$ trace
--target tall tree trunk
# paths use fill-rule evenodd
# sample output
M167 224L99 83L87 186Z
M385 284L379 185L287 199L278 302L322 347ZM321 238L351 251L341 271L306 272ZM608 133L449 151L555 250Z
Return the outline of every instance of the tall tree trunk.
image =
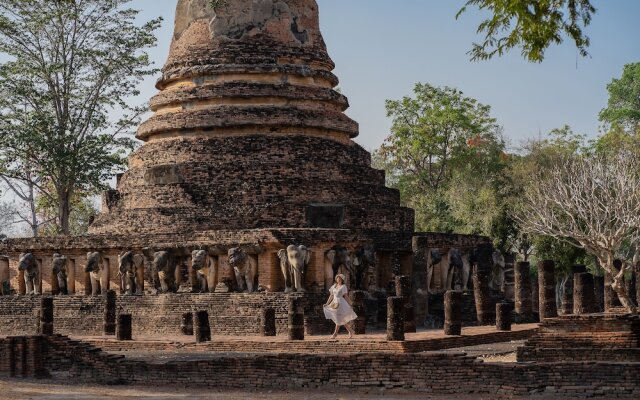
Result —
M634 304L626 290L626 286L624 282L624 276L625 270L624 266L618 271L614 265L614 255L608 254L605 260L600 259L600 263L608 274L612 277L612 288L617 294L620 301L629 313L636 314L638 310L635 304Z
M32 232L34 238L38 236L38 230L39 226L38 222L36 204L34 191L34 187L32 183L29 183L29 204L31 216L31 221L29 224L31 228Z
M61 234L66 235L70 235L70 230L69 221L70 217L71 195L71 191L66 189L60 190L58 196L59 202L58 206L59 210L59 227Z

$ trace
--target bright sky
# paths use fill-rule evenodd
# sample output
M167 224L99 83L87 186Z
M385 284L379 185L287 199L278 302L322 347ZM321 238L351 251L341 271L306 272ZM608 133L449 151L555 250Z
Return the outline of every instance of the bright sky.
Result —
M386 99L397 99L410 94L416 82L453 86L481 102L492 106L493 114L504 127L504 132L513 147L525 140L569 123L577 132L593 136L599 132L598 112L607 104L606 86L613 77L620 77L624 63L640 62L640 24L636 21L640 11L640 0L594 0L598 11L587 31L593 43L590 48L591 58L581 58L569 42L549 50L543 64L531 64L522 59L518 51L488 62L471 62L466 54L474 40L481 40L474 32L483 16L474 9L456 21L454 16L465 0L318 0L322 31L330 53L337 66L335 72L340 79L340 88L350 101L349 115L360 123L359 143L370 150L378 147L389 132L390 122L386 115L384 104ZM130 6L143 11L141 18L147 19L162 16L165 20L159 33L158 47L150 53L159 67L163 65L167 55L172 33L176 0L133 0ZM145 100L155 93L153 78L140 89Z

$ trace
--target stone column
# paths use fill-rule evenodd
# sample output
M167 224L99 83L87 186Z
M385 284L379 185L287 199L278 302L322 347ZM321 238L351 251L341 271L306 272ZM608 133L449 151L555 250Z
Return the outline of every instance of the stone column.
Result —
M404 330L404 299L401 297L387 297L387 341L405 341Z
M513 303L507 302L496 303L496 329L499 331L511 331L512 325L512 319Z
M545 260L538 263L539 307L539 313L541 321L546 318L553 318L558 316L557 311L555 291L555 263L551 260Z
M636 304L640 303L640 263L639 263L635 265L633 269L633 273L635 278L636 286L636 299L637 303Z
M515 267L515 312L521 322L524 321L531 321L533 312L532 303L532 291L530 269L530 262L518 262Z
M118 341L128 341L132 340L132 318L131 314L119 314L117 318L117 332L116 337Z
M594 276L594 298L596 307L598 312L604 312L605 307L604 302L604 296L605 280L604 276Z
M104 313L103 330L105 335L116 335L116 292L113 290L108 290L104 296L105 304L104 309Z
M462 291L450 291L445 292L444 302L445 308L445 314L444 335L453 335L457 336L461 335L462 323Z
M415 333L416 331L414 308L411 296L411 278L408 276L397 276L395 279L396 296L403 298L404 302L404 308L405 312L404 319L404 325L405 333Z
M511 302L515 301L515 291L514 272L514 268L515 258L513 253L506 253L504 256L505 262L505 266L503 286L503 291L505 296L507 300Z
M594 292L594 276L585 272L583 273L577 273L574 275L573 296L573 313L577 315L593 313L596 313L596 308Z
M427 238L420 236L414 236L412 242L412 246L414 254L413 260L412 281L412 287L414 292L412 296L414 300L414 315L415 319L419 324L423 325L427 315L428 307L427 276L428 254Z
M260 330L261 335L264 336L271 337L276 336L276 314L275 309L271 308L266 308L262 310Z
M193 317L193 313L192 312L182 313L181 324L181 331L183 335L189 336L193 336L194 334Z
M491 278L491 272L493 264L492 253L493 255L493 248L491 244L482 244L477 247L477 262L473 270L473 278L474 292L478 325L489 325L495 323L495 310L490 292L489 282Z
M210 328L208 312L204 310L195 312L194 318L194 331L195 335L196 343L200 343L207 342L211 341L211 330Z
M53 335L54 327L54 301L53 297L41 297L40 322L40 333L43 335Z
M301 303L301 299L289 298L288 323L288 332L289 340L304 340L305 333L304 328L304 310Z
M365 291L356 290L350 292L350 297L353 307L354 312L358 315L357 319L354 321L353 326L354 334L358 335L362 335L366 333L366 309L365 305L366 293Z

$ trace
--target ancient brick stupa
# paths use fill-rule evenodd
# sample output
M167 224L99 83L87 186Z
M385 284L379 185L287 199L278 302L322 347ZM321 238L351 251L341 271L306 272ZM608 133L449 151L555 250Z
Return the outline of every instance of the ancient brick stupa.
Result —
M101 252L109 267L108 277L113 289L120 285L117 276L118 255L126 251L146 253L148 269L153 261L151 253L169 249L188 270L192 249L204 249L217 258L223 275L234 275L225 261L228 249L240 246L255 257L258 265L257 284L271 292L285 289L277 253L290 245L303 245L312 250L305 281L309 291L322 291L333 279L325 254L336 246L352 251L365 245L375 249L378 260L375 281L383 288L399 270L403 257L410 261L414 211L400 206L398 191L385 187L384 172L371 168L371 155L352 140L358 135L358 124L345 115L348 99L334 89L339 82L319 29L318 7L315 0L229 0L214 6L210 0L179 0L170 54L157 85L160 92L150 100L154 115L139 127L137 137L145 143L129 157L129 170L118 178L117 188L104 194L101 212L92 224L87 237L11 240L0 251L7 255L12 272L12 286L17 289L21 280L16 268L20 252L33 252L41 268L44 291L56 286L50 268L53 252L67 256L75 267L71 279L76 293L88 282L83 271L88 251Z

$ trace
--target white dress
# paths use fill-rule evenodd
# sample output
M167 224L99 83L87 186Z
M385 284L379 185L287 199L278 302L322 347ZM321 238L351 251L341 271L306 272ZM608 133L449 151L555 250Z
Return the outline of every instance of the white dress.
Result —
M330 293L333 297L332 302L328 305L323 306L325 318L333 320L338 325L344 325L351 321L356 319L357 315L349 304L344 298L344 295L348 293L346 285L342 285L339 289L335 284L330 289Z

